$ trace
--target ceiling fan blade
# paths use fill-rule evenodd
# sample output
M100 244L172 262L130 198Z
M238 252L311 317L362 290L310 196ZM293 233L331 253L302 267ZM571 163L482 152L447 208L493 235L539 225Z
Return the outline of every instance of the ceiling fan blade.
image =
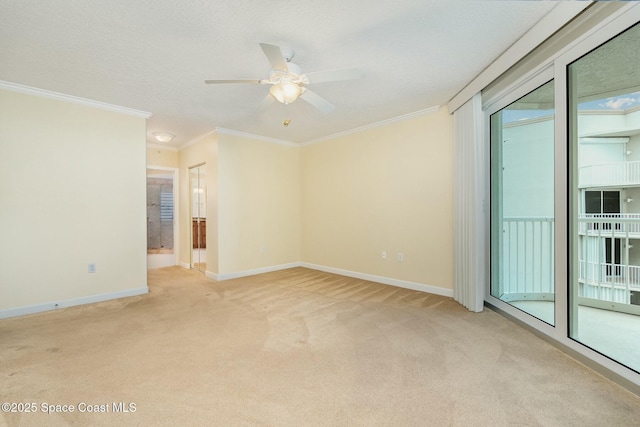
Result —
M266 43L260 43L261 48L272 66L273 70L278 71L283 71L287 72L288 70L287 62L286 61L279 46L274 45Z
M355 68L344 68L346 69L341 69L322 71L307 73L306 75L310 83L316 83L333 81L348 80L358 79L362 77L362 72Z
M318 95L310 90L305 88L304 92L299 96L304 100L322 112L326 114L334 110L335 107L323 98Z
M253 79L238 79L234 80L205 80L205 84L218 84L237 83L261 83L261 80Z

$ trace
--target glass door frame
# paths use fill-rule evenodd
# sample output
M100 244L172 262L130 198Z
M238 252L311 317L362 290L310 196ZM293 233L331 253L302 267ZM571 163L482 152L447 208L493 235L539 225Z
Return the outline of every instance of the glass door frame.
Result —
M640 7L636 7L595 28L591 33L569 48L555 60L556 74L561 91L562 114L558 116L556 134L557 139L563 142L564 164L556 166L563 172L558 178L564 178L563 182L556 182L557 191L562 193L561 203L564 230L557 244L563 246L557 250L564 258L562 278L564 289L562 293L566 300L563 304L562 326L558 331L557 339L563 344L601 366L627 380L634 382L634 389L640 389L640 376L631 369L624 366L570 337L577 334L578 322L578 310L572 310L570 304L578 299L579 286L570 286L571 281L577 281L579 255L578 220L568 220L571 215L577 216L581 202L579 193L571 189L578 189L578 155L572 151L577 145L578 131L576 122L569 119L571 106L568 99L570 90L569 85L576 83L569 80L569 65L640 21Z
M554 203L555 225L555 283L556 289L555 328L525 313L490 295L490 283L491 269L496 261L487 256L485 283L485 301L491 307L511 318L541 337L605 376L640 394L640 374L570 338L570 325L577 325L577 310L570 310L569 301L577 298L578 286L569 286L573 267L577 269L578 221L568 221L570 213L579 213L579 197L570 198L569 189L577 183L577 168L576 157L569 152L571 135L577 135L577 129L570 129L568 93L568 65L624 31L640 21L640 4L628 4L605 18L572 41L538 67L528 72L490 100L484 100L484 150L486 154L485 165L485 187L486 197L490 197L490 129L489 125L490 115L549 80L538 76L544 75L546 69L551 70L555 88L555 191ZM484 212L487 229L485 246L487 253L491 253L489 199Z
M514 102L554 79L554 71L553 64L547 64L517 83L501 96L486 105L484 111L484 133L485 153L487 153L486 166L486 193L489 199L485 211L487 227L487 242L486 249L488 254L492 253L494 242L493 235L495 231L496 224L492 223L491 212L501 201L492 196L491 190L493 186L491 174L491 164L495 159L490 159L493 154L491 147L491 115L500 111ZM488 256L487 274L485 292L485 301L495 308L512 318L531 326L548 336L555 336L555 330L558 324L558 295L559 289L557 285L558 278L557 273L557 266L554 278L556 283L555 294L555 327L529 314L502 300L491 295L491 282L494 272L500 272L499 263L496 257ZM555 134L556 141L554 143L556 159L554 173L557 177L557 134ZM560 233L556 223L555 238L554 242L557 243ZM554 81L554 98L559 94ZM555 252L554 264L558 264L558 253ZM556 206L553 211L557 221L558 210ZM554 203L557 203L557 192L554 198Z
M206 185L206 171L203 184L200 182L201 176L200 169L205 167L207 163L199 163L188 168L189 190L189 209L190 213L189 234L190 268L205 273L206 271L206 255L205 258L205 265L204 269L199 269L202 263L200 259L201 249L199 244L200 238L198 234L198 258L197 263L194 254L194 244L193 221L196 218L198 233L200 229L200 221L201 217L198 212L198 216L194 217L194 195L195 193L200 194L200 190L204 187L203 193L205 206L207 202ZM193 187L193 180L192 176L195 170L198 177L198 182L197 187ZM200 206L200 196L198 196L198 211Z
M528 217L514 228L505 220L504 211L505 202L508 198L504 189L506 184L513 186L515 181L521 185L529 184L539 178L548 178L549 174L533 178L511 173L511 179L505 178L505 169L509 161L505 159L506 154L503 117L502 113L520 102L526 102L527 96L536 94L537 91L554 82L552 68L541 70L537 75L486 110L490 162L489 166L490 190L490 254L498 254L491 257L489 295L553 326L555 322L544 315L544 310L540 311L519 307L517 303L526 301L553 302L554 306L553 314L555 318L555 284L553 263L547 266L546 260L553 259L555 242L552 238L554 221L546 222L548 214L544 216L545 220L538 223L539 235L535 230L535 223L531 222L531 228L527 227L527 222L539 217L527 210L527 215L515 215L514 218ZM536 278L535 267L530 268L527 275L527 261L533 260L535 265L534 249L537 245L540 252L538 259L540 269ZM509 251L505 251L505 236L515 229L516 239L509 237ZM512 254L511 245L515 239L516 267L509 263ZM548 135L555 132L552 127L549 133L540 134L546 142L550 140L553 144L550 148L555 147L555 141ZM544 277L551 278L552 292L545 292L541 289L546 287ZM515 285L517 292L502 298L503 291L513 291ZM516 144L520 147L525 146L520 139L510 140L512 144ZM536 152L549 154L543 146L536 146ZM520 256L524 257L523 262L524 270L519 272ZM504 280L516 279L516 284L506 284ZM548 110L538 105L538 109L532 106L531 110ZM518 237L525 237L521 248ZM515 205L507 203L511 210L517 209ZM544 224L548 224L548 228L543 232ZM549 244L548 252L542 249ZM536 86L531 91L526 92L531 86ZM541 123L535 118L534 125ZM543 201L538 193L538 202ZM532 147L529 140L526 146ZM524 236L518 235L521 229ZM533 289L539 286L538 293ZM543 273L548 266L548 273ZM527 282L532 289L527 289ZM550 184L554 182L552 175ZM519 97L524 90L526 93Z

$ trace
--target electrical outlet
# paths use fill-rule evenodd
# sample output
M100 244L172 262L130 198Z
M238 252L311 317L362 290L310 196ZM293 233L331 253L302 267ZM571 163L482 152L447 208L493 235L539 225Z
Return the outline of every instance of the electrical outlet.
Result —
M386 260L387 258L387 253L386 251L382 251L381 254L381 258Z
M397 261L402 262L404 261L404 257L403 253L398 253L397 256Z
M92 263L88 264L88 273L96 273L96 264Z

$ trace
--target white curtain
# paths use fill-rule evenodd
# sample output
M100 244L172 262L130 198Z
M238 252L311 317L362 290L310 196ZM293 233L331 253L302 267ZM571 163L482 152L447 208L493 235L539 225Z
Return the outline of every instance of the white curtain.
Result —
M486 278L485 277L486 250L485 243L485 206L488 210L488 196L485 201L485 162L486 154L483 142L483 122L481 95L478 93L454 112L454 234L455 242L454 253L455 257L454 268L454 299L471 311L480 312L483 308Z

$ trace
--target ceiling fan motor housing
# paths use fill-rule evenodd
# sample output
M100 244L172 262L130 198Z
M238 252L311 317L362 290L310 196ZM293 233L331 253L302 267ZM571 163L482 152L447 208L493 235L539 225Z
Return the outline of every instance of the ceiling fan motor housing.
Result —
M271 70L271 78L276 77L276 82L281 78L286 78L292 81L301 81L302 72L301 68L295 63L287 63L287 71L279 70Z
M295 56L295 52L293 48L284 46L280 46L280 48L282 55L286 62L290 62L293 57Z
M335 108L330 103L306 87L311 83L355 79L361 77L361 73L356 69L341 69L317 72L311 73L312 77L302 73L301 68L296 64L290 62L294 55L294 49L287 47L282 47L267 43L259 43L272 68L268 79L238 80L205 80L205 84L232 83L254 83L271 86L269 92L278 101L285 104L290 104L300 97L323 113L330 113Z

